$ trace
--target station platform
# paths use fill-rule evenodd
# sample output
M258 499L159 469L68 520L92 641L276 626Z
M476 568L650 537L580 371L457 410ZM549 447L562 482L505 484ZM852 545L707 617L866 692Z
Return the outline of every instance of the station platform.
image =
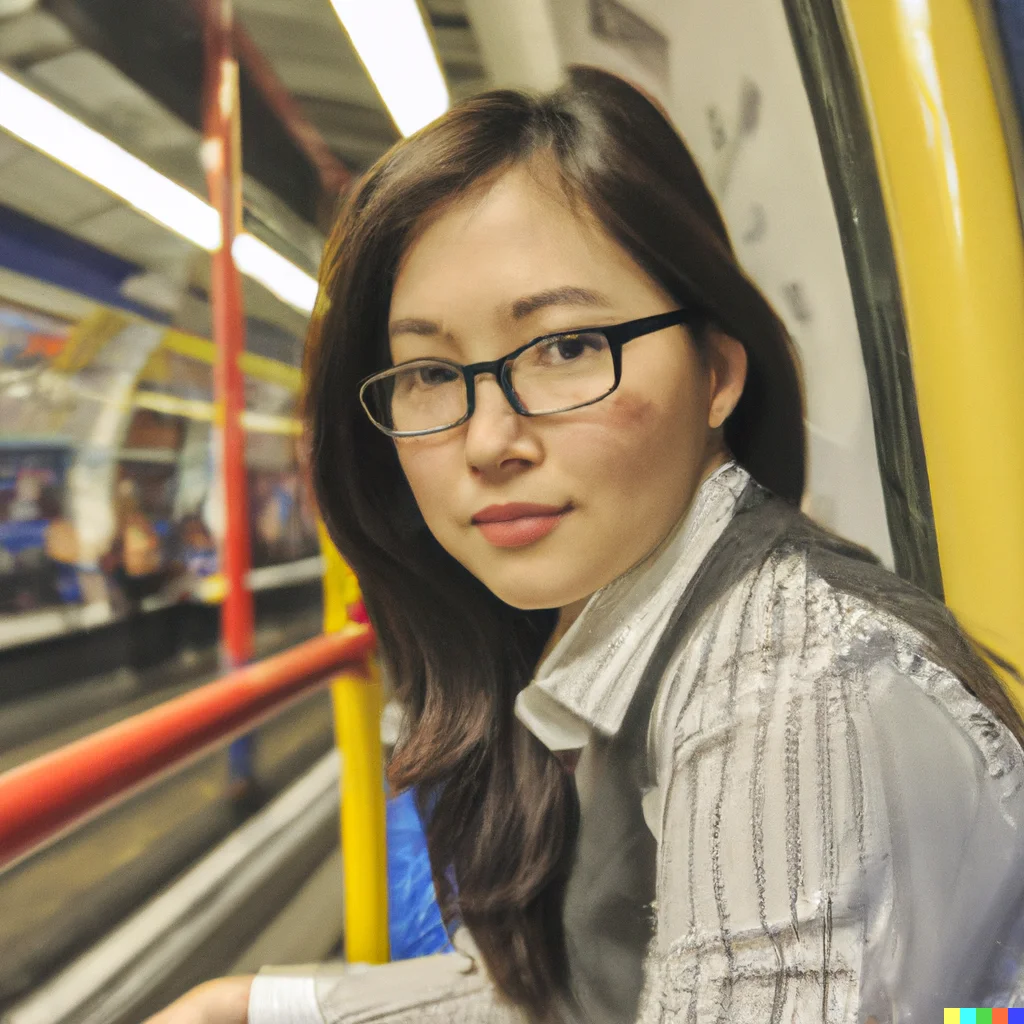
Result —
M214 851L253 821L334 749L333 723L329 695L321 688L302 694L253 730L251 778L243 785L234 775L227 745L202 754L0 873L0 1021L31 1020L24 999L45 987L163 893L173 892ZM0 775L205 687L220 676L216 644L195 632L139 670L125 666L77 680L68 661L70 647L4 652L8 665L25 665L19 694L18 679L6 671L0 710ZM235 966L285 907L311 884L319 904L341 892L338 860L337 765L327 785L333 810L313 817L303 847L275 860L275 879L248 913L231 913L229 927L219 927L201 959L189 958L184 970L172 972L149 995L156 1003L190 983ZM257 660L292 648L319 632L322 622L319 595L314 591L278 599L276 608L262 607L255 636ZM340 938L340 911L330 915L326 935L309 947L309 935L296 948L301 954L330 952ZM94 637L78 637L82 664L95 664ZM118 1017L108 1005L97 1019L111 1024ZM40 676L48 658L53 670L49 686ZM264 940L260 955L274 952L276 939ZM73 1009L67 1020L84 1021L82 1007ZM126 1022L141 1011L130 1001ZM282 956L289 953L288 941L276 943ZM113 634L106 641L116 649L122 639ZM319 870L332 857L333 870ZM56 1018L46 1009L41 1020Z

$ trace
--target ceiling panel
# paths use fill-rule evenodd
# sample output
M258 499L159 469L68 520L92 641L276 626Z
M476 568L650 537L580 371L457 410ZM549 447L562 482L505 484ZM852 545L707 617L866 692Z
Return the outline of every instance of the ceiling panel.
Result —
M22 156L25 148L21 142L0 129L0 168L11 161L18 159Z
M291 0L285 5L275 5L271 10L266 0L237 0L238 16L246 29L271 61L276 72L288 86L292 87L291 75L297 74L304 65L329 92L349 101L383 109L381 102L337 18L327 0Z
M329 0L235 0L239 18L265 54L280 79L301 104L303 110L341 159L354 171L362 171L400 137L339 22ZM430 0L425 7L452 98L457 100L487 87L486 73L463 0Z
M58 19L40 9L31 9L17 17L3 19L0 34L0 60L17 67L62 53L76 45L73 36Z
M30 216L66 230L71 229L85 219L118 204L117 200L104 190L2 132L8 146L19 151L17 156L2 163L0 167L0 201Z
M97 246L143 266L175 272L196 250L191 244L127 206L118 204L79 222L74 227L74 234Z
M89 123L130 151L141 156L168 148L198 146L199 138L196 132L158 104L133 82L98 55L81 48L57 57L35 63L28 73L29 79L42 86L44 91L61 102L67 108L75 109L86 115Z

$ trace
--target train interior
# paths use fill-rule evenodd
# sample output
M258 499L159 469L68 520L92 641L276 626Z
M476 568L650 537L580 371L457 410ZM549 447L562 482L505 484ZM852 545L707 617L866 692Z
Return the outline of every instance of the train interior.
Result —
M809 482L804 511L939 598L1006 662L1024 666L1024 147L1024 8L1014 0L390 0L377 48L400 52L407 17L428 48L437 82L417 85L421 105L392 102L343 0L0 0L0 1020L6 1024L134 1024L203 979L277 963L398 958L446 948L414 808L381 790L378 765L397 734L385 683L366 683L367 632L355 582L323 533L302 471L302 358L322 250L341 196L387 149L453 103L495 86L548 90L576 63L624 75L659 101L689 144L720 205L742 264L777 309L796 344L805 379ZM236 91L234 122L216 104L227 81ZM1007 677L1011 697L1024 708L1024 689Z

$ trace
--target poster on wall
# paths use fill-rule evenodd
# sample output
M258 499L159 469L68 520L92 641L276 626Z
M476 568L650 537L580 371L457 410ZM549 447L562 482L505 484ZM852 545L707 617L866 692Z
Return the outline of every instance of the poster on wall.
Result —
M66 472L71 452L63 447L6 445L0 448L0 615L24 612L56 605L79 603L83 598L78 579L77 555L74 527L64 516L64 499Z
M210 600L203 585L218 579L218 498L212 472L213 348L209 342L98 306L74 322L0 300L0 593L0 647L16 645L189 599ZM250 521L254 567L267 568L307 561L318 554L315 514L300 481L296 462L294 421L297 369L267 358L254 358L246 371L247 439Z
M292 562L318 554L319 546L317 535L315 513L306 488L302 485L298 470L294 465L272 470L260 469L249 471L250 527L252 543L252 565L258 567Z
M72 326L60 319L0 302L0 419L4 437L53 434L61 429L60 414L52 415L48 403L40 403L39 382L42 375L64 353Z

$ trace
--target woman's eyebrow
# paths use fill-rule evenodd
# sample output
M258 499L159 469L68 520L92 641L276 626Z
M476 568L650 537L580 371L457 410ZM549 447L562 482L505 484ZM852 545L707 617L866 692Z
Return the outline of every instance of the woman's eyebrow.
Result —
M390 337L405 333L428 337L436 336L441 333L441 328L436 322L419 318L403 318L390 322L388 332Z
M598 307L609 308L612 304L609 299L600 292L577 286L564 286L546 290L517 300L509 307L512 320L521 320L542 309L553 306Z
M554 306L595 307L609 308L613 303L602 293L578 286L563 286L542 291L516 300L509 308L509 313L512 320L519 321L542 309ZM440 325L433 321L421 318L410 317L397 319L389 324L388 331L391 338L401 334L410 334L426 337L435 337L442 333Z

